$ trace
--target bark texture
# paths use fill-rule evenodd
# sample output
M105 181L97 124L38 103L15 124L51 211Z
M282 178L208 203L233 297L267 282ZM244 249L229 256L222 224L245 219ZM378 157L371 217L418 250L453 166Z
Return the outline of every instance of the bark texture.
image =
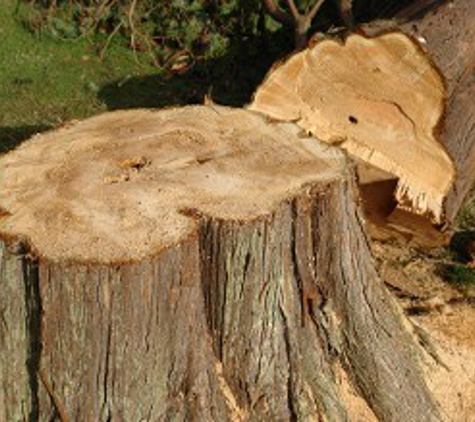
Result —
M426 386L420 365L422 353L392 298L382 284L375 269L360 213L353 170L337 150L325 156L312 139L296 137L290 140L296 153L331 161L333 153L340 157L342 164L329 179L320 165L312 180L302 183L271 203L268 209L237 217L229 214L230 205L223 199L214 199L227 209L206 213L207 201L183 212L193 228L165 247L139 256L131 249L131 260L62 260L54 248L54 261L15 231L11 212L0 219L3 239L0 243L0 420L123 421L197 420L202 421L251 420L352 420L350 407L342 394L341 367L356 393L367 403L380 421L439 421L439 412ZM265 120L247 111L235 112L221 107L217 109L227 128L247 119L264 124ZM234 132L238 146L240 136L260 139L241 159L250 162L272 130L279 134L278 124L269 124L269 133ZM266 159L275 172L283 158L277 154ZM193 107L184 113L212 117L216 111L197 112ZM74 129L62 133L63 145L73 138ZM288 172L274 183L291 183ZM123 201L130 206L131 197L124 194ZM70 226L61 222L66 237ZM135 136L140 132L140 123L135 123ZM236 170L227 163L228 176ZM187 121L179 111L181 125ZM150 195L158 195L157 189L150 189ZM208 159L219 162L219 154ZM245 197L239 203L246 209ZM8 193L0 182L1 193ZM131 143L142 139L131 137Z

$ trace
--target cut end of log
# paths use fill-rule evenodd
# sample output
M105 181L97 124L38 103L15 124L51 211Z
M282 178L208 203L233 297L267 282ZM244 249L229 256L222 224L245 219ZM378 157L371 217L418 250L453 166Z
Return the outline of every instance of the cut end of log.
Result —
M26 238L36 253L51 260L115 262L138 260L196 234L198 222L195 216L203 214L217 217L246 220L271 213L283 201L290 198L308 184L324 182L347 177L346 160L343 153L316 140L299 134L300 129L293 124L271 123L257 113L212 105L157 111L125 111L109 113L36 137L0 159L0 207L4 212L0 216L0 233L3 237Z
M422 215L428 215L436 222L443 221L443 202L453 182L455 174L453 162L437 138L437 130L443 116L445 88L439 72L414 41L403 33L394 32L371 38L351 34L344 44L331 40L324 40L310 48L293 56L281 65L272 70L263 84L258 90L249 109L259 111L281 121L293 121L318 138L328 143L341 146L352 156L395 176L399 179L395 194L400 207ZM360 179L365 179L364 168L359 166Z

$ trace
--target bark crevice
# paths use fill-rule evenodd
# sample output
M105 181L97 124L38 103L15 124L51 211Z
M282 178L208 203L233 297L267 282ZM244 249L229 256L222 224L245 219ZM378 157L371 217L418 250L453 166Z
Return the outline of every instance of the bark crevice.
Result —
M39 376L42 346L42 332L41 321L42 307L39 280L38 262L22 256L17 258L21 260L21 264L25 286L25 301L28 347L28 357L26 363L31 394L31 404L29 418L30 421L37 421L39 417L39 391L40 385Z

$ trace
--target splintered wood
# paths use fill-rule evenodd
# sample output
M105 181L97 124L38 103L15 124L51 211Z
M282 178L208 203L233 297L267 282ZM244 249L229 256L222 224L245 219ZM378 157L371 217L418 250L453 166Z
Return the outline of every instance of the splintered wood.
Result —
M373 38L351 34L343 44L333 40L323 40L310 48L293 56L273 69L256 93L249 109L262 112L278 120L295 122L311 134L328 143L339 145L364 164L359 165L360 183L369 183L394 177L398 179L395 195L399 207L408 209L415 213L429 216L436 222L443 220L443 202L454 180L454 165L436 136L444 109L444 86L441 76L426 56L410 38L401 33L394 32ZM367 170L373 166L380 171Z

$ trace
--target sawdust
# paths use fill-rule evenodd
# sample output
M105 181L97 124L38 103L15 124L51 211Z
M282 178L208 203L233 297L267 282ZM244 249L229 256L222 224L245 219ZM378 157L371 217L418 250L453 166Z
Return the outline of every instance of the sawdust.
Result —
M457 422L475 422L475 347L473 337L473 325L475 321L475 315L471 314L470 331L466 331L469 327L465 325L459 326L459 330L464 338L472 331L472 337L469 342L460 340L458 335L444 335L437 321L433 321L429 318L425 318L425 327L432 337L437 347L440 358L447 368L435 364L426 370L429 386L441 408L444 421Z
M439 260L426 255L419 251L397 243L387 243L375 242L373 246L374 253L380 264L380 270L382 277L412 321L427 332L442 364L436 362L428 356L425 368L429 386L440 406L444 422L475 422L475 309L472 298L452 286L442 279L437 270Z

